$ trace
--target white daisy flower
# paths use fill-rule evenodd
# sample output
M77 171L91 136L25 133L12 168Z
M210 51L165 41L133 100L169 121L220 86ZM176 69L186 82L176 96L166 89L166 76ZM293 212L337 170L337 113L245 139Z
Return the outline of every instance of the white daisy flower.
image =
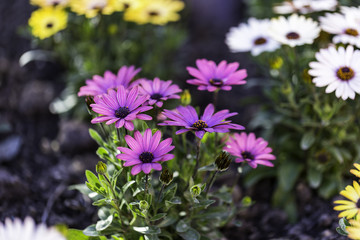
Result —
M356 18L348 12L349 14L345 15L338 13L334 13L332 14L328 13L323 17L319 18L322 29L326 32L337 35L333 39L333 43L340 43L356 45L358 47L360 47L360 26L359 22L356 22ZM359 18L359 16L356 17Z
M281 16L278 18L272 19L270 25L268 33L274 39L283 44L288 45L292 47L307 44L313 43L314 39L318 37L320 30L318 23L314 21L310 18L305 18L304 16L300 16L296 14L293 14L288 18Z
M269 37L267 32L270 22L268 19L260 20L254 18L250 18L247 23L242 23L237 27L232 27L226 36L226 43L232 52L244 52L251 51L252 56L256 56L265 51L271 52L275 50L280 47L280 44Z
M33 219L28 217L22 222L19 218L12 221L10 219L6 219L4 224L0 222L0 239L3 240L65 240L65 237L58 232L58 231L53 228L47 228L44 224L36 225Z
M358 25L360 25L360 6L358 7L351 7L341 6L341 11L345 16L347 18L351 21L353 21Z
M336 97L346 100L348 98L355 99L355 93L360 94L360 50L354 50L353 46L349 45L345 50L342 46L337 50L332 46L327 49L321 49L316 55L317 62L310 62L309 66L310 66L309 74L314 77L313 82L317 87L322 87L327 86L325 92L328 93L335 91Z
M307 14L312 12L329 11L333 11L335 10L338 3L337 0L294 0L292 1L286 1L281 4L277 5L273 8L274 12L278 14L286 14L298 12L302 14Z

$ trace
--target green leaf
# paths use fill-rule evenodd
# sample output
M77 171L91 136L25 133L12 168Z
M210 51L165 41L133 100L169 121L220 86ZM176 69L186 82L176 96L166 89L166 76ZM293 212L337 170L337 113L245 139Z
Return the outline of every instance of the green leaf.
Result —
M292 190L301 172L304 167L303 164L288 160L289 161L284 161L279 165L278 172L279 181L281 188L287 191Z
M111 204L111 200L103 198L104 199L100 199L92 203L92 205L100 207L103 206L109 205Z
M159 240L158 235L156 234L151 234L147 235L144 235L144 240Z
M157 225L157 226L162 228L173 225L177 220L178 218L177 216L169 215L165 217L163 221L158 224Z
M125 193L131 185L132 185L137 181L134 180L132 180L128 182L124 185L123 184L122 190L124 194L125 194Z
M163 218L168 214L166 213L160 213L158 214L157 214L150 219L150 221L155 221L159 220Z
M175 183L173 184L172 184L165 189L164 194L164 199L166 200L170 200L174 198L177 188L177 184Z
M307 150L312 146L315 141L315 137L313 131L308 131L310 132L305 133L302 137L300 145L302 150Z
M109 157L109 152L103 147L99 147L96 152L96 153L101 159L105 160L109 160L110 156Z
M191 228L189 228L186 232L182 232L178 234L184 239L187 240L199 240L201 236L195 229Z
M202 207L206 208L217 201L208 199L203 199L198 201L200 202L198 204L197 202L194 206L194 208Z
M347 225L348 226L352 226L351 225L347 220L346 218L341 218L339 221L339 225L341 229L344 233L348 234L346 230Z
M347 236L348 234L349 233L345 231L339 227L337 227L336 230L340 235Z
M176 227L176 231L179 233L186 232L190 227L184 220L180 220L177 224Z
M342 155L340 150L336 147L331 147L333 148L329 148L329 150L332 154L337 160L339 163L343 163L344 161L344 159Z
M89 131L90 136L98 143L98 145L102 146L104 143L103 139L102 138L98 133L96 130L90 128Z
M320 185L322 180L322 176L323 176L322 172L318 170L313 167L308 168L307 177L309 183L312 188L318 188Z
M108 216L108 218L104 220L99 220L96 224L96 231L102 231L109 227L111 224L113 220L113 215L109 215L111 216Z
M133 227L133 229L137 232L148 235L149 234L160 234L161 232L160 228L156 226L149 226L145 227Z
M89 226L83 230L83 234L87 236L95 236L93 237L101 236L101 234L97 231L96 230L95 224Z
M69 229L67 232L66 239L69 240L106 240L106 237L103 236L99 237L90 237L84 234L81 230L73 229Z
M215 164L213 162L212 164L205 166L202 167L198 169L198 172L207 171L216 171L217 169Z
M88 170L86 170L86 177L89 183L90 184L98 188L102 187L101 186L99 180L95 174Z

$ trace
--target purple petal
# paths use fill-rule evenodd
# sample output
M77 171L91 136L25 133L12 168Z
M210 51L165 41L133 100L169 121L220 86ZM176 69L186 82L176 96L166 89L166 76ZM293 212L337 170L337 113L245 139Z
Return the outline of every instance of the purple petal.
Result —
M141 172L142 168L142 164L138 164L140 165L135 165L131 170L131 174L134 175L136 175Z
M149 174L152 168L151 167L151 163L146 163L142 164L142 170L145 174Z

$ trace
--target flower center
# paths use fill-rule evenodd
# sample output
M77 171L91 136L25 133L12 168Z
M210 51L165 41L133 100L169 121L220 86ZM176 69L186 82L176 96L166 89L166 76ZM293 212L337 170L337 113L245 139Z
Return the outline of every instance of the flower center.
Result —
M205 121L201 120L196 121L195 123L193 123L192 127L199 129L197 130L202 130L203 128L207 128L208 126Z
M353 36L358 36L359 34L357 30L352 28L349 28L345 30L345 34Z
M294 32L290 32L286 35L286 39L287 38L291 40L295 40L300 38L300 35L298 33Z
M247 151L243 151L241 154L243 158L243 159L247 159L254 160L255 159L253 154L250 153L252 152Z
M130 6L130 4L128 3L124 3L123 5L125 10L129 8Z
M255 46L256 45L262 45L266 43L267 41L265 38L261 37L260 37L258 38L254 41Z
M347 81L353 78L355 74L353 70L351 68L347 67L342 67L338 69L337 73L337 77L341 79L343 81Z
M356 203L356 207L359 208L360 208L360 197Z
M153 94L151 95L151 99L158 100L162 97L162 95L158 93Z
M46 28L50 28L49 29L53 27L53 23L49 22L51 23L47 23L46 26Z
M215 79L210 79L209 81L211 85L215 86L219 87L217 86L222 86L223 85L223 81L221 79L213 78Z
M160 14L156 11L151 11L147 13L150 15L148 16L154 17L159 15Z
M125 118L130 112L130 111L128 107L121 107L115 111L115 116L119 118Z
M139 157L142 162L145 163L151 163L154 158L154 155L150 152L143 152Z

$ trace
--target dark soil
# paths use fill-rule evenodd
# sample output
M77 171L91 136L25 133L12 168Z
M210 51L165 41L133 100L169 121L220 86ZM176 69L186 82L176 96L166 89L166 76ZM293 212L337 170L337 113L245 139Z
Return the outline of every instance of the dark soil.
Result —
M96 221L96 208L77 191L69 190L69 186L85 182L85 169L93 170L98 159L95 153L96 145L88 135L89 124L73 120L63 119L49 111L49 104L64 89L64 83L59 80L62 70L57 63L45 62L33 62L21 68L18 63L19 56L31 48L29 40L17 34L18 26L25 26L32 10L27 0L0 1L0 83L0 219L31 216L38 222L44 222L50 225L63 223L72 228L82 229ZM260 240L269 239L295 239L303 240L320 239L324 240L337 239L346 239L339 236L335 230L337 223L337 213L332 210L332 203L316 197L310 189L300 183L298 187L299 218L297 224L290 224L285 213L281 210L271 208L271 190L274 183L266 182L258 185L253 189L247 189L245 193L251 195L256 202L252 207L239 213L243 220L241 227L228 226L223 230L228 239ZM244 11L244 5L238 0L229 1L228 8L221 8L223 0L188 1L190 12L191 37L184 50L188 65L193 65L196 58L205 57L217 61L224 58L234 62L234 56L228 56L224 41L224 35L229 27L238 23ZM234 103L230 106L226 98L220 98L220 105L236 110L239 105ZM250 70L255 68L244 56L241 65ZM247 110L241 119L246 122L254 109ZM212 25L208 25L208 20L215 17L220 20ZM238 188L236 199L243 195ZM234 94L238 95L240 90L235 90ZM201 95L208 99L211 96Z

